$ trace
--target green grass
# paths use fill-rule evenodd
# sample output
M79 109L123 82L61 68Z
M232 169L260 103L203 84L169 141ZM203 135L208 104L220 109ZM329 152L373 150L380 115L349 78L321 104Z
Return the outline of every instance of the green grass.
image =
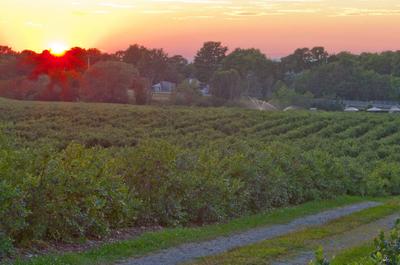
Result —
M150 252L184 243L215 238L221 236L262 226L286 223L292 220L300 217L317 213L329 209L346 205L360 202L365 200L365 198L345 196L333 200L317 201L307 203L297 206L273 210L269 212L236 219L224 224L218 224L196 228L183 228L167 229L160 232L156 232L146 233L135 239L105 245L101 247L88 251L80 253L55 254L36 257L29 260L19 260L12 264L19 265L63 265L72 264L76 265L105 264L110 264L121 259L143 255Z
M204 258L191 264L200 265L221 265L225 264L230 265L253 264L266 264L281 256L293 254L302 249L316 249L318 245L316 241L336 235L353 229L364 224L372 222L396 212L400 211L400 200L397 198L388 201L383 205L364 210L335 220L323 225L310 228L297 232L292 233L278 238L264 241L263 242L236 249L220 255ZM366 250L365 249L361 251L364 256Z
M341 253L334 258L331 263L333 265L339 265L360 264L367 265L371 264L369 257L374 250L374 246L372 242L363 245L352 248Z

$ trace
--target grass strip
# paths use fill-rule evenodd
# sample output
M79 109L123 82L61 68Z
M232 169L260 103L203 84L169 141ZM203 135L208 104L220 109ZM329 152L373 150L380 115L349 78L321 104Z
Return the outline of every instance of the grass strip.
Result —
M268 212L240 218L221 224L217 224L195 228L178 228L166 229L162 231L145 233L135 239L112 243L108 243L100 247L87 251L76 253L57 253L40 256L29 259L21 259L6 263L4 264L27 265L74 265L111 264L117 261L128 258L141 256L149 253L155 251L179 245L185 243L213 239L213 238L264 226L287 223L295 219L330 209L360 202L365 201L366 198L347 196L342 196L333 200L315 201L292 207L275 209Z
M269 264L278 257L294 254L300 250L309 249L316 249L318 246L317 241L326 238L351 230L365 224L370 223L392 214L400 210L400 198L394 198L387 201L383 205L371 208L331 221L324 225L309 228L273 239L233 250L220 255L203 258L191 264L202 265L220 265L227 264L231 265L252 264Z
M373 263L370 259L369 257L374 250L375 248L373 242L369 242L369 243L358 246L342 252L333 259L331 263L333 265L345 265L354 264L372 265Z

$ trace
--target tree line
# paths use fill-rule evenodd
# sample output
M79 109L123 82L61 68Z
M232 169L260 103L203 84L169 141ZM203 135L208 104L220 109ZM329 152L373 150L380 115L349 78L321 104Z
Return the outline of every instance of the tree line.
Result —
M82 101L126 103L130 102L129 91L134 91L134 101L138 104L147 104L151 98L151 86L161 81L168 81L179 85L171 98L180 100L185 104L194 104L200 96L198 83L202 83L210 86L211 99L218 99L223 102L236 100L246 95L267 100L276 100L286 105L298 103L310 98L364 100L400 100L400 51L391 51L380 53L364 53L357 55L346 52L335 54L329 54L324 47L305 48L297 49L291 54L278 60L270 59L258 49L246 49L238 48L231 51L220 42L206 42L198 51L192 63L180 55L169 56L163 49L150 49L136 44L115 53L104 53L97 49L84 49L77 47L71 49L61 56L52 55L48 50L38 53L27 50L18 53L8 46L0 46L0 96L18 99L58 101ZM197 83L187 82L191 79L197 79Z

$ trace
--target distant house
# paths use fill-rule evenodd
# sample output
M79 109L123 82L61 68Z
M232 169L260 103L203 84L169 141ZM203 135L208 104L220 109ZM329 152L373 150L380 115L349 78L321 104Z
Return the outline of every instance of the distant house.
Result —
M156 93L172 93L175 88L176 90L176 84L168 81L161 81L161 82L156 84L152 86L152 91Z
M199 90L203 96L209 96L210 94L210 86L207 84L202 82L195 78L191 78L187 79L190 85L194 85L194 86L198 87Z

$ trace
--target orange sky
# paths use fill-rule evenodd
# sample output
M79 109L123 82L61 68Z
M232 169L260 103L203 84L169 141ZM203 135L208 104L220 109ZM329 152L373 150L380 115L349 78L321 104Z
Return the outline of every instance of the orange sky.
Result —
M286 55L298 47L322 45L332 52L346 50L354 52L392 50L400 49L400 1L396 0L232 0L76 0L0 0L0 43L12 46L15 50L30 49L38 51L48 48L54 43L60 43L69 46L95 47L111 52L125 48L130 44L137 43L152 47L162 47L171 54L182 54L190 58L205 40L220 40L231 48L240 47L258 47L269 56L274 58Z

